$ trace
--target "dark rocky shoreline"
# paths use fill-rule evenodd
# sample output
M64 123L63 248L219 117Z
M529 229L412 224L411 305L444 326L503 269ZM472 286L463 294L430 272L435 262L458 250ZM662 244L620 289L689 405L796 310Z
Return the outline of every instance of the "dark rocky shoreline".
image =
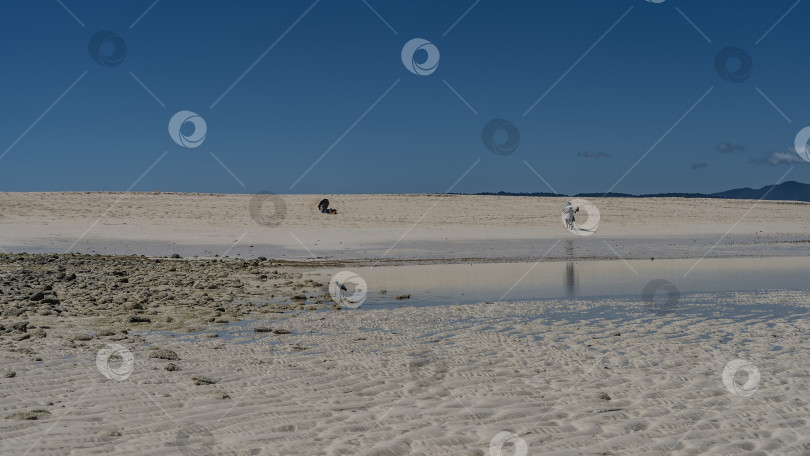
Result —
M262 259L251 260L233 259L184 259L82 255L78 254L50 255L0 254L0 341L13 344L28 339L45 338L52 327L65 323L76 324L97 335L119 340L132 330L194 331L262 315L265 319L275 314L281 317L287 312L308 311L333 307L326 285L308 276L316 277L296 264Z

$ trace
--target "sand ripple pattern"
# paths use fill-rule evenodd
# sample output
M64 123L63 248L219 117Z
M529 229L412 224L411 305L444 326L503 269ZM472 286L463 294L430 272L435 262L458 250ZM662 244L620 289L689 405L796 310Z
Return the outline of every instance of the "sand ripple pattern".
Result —
M221 455L487 455L490 440L502 430L516 433L527 443L530 455L625 454L806 454L810 448L810 426L808 320L804 318L733 320L678 315L655 316L645 312L642 303L622 303L639 311L626 321L602 318L561 320L549 317L554 303L527 302L368 311L303 312L282 321L294 334L270 335L245 344L203 339L179 341L167 334L147 334L118 341L134 353L135 367L127 381L108 380L95 369L94 357L104 340L66 341L75 331L90 328L90 319L72 319L73 327L53 328L46 338L0 346L1 368L17 372L13 378L0 378L0 416L44 407L53 415L36 421L0 419L2 454L57 455L125 454L130 455L202 454ZM756 364L763 376L757 392L747 398L728 393L720 377L724 364L741 356ZM174 350L178 371L165 371L166 360L148 357L152 346ZM780 294L738 294L734 297L742 306L760 300L780 300ZM810 297L790 295L793 304L810 309ZM213 378L216 384L194 385L193 375Z

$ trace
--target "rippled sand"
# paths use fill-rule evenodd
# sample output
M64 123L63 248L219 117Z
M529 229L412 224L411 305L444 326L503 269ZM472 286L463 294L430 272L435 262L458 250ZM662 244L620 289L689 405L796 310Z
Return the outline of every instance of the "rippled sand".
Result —
M134 354L134 367L128 379L116 382L101 375L92 361L108 337L65 345L70 328L53 329L32 354L5 351L2 365L18 374L2 381L2 414L45 407L53 415L37 421L0 420L5 454L94 454L238 454L489 455L490 440L502 431L516 433L533 454L805 454L810 448L808 319L800 315L810 307L806 294L741 293L728 299L740 304L788 301L798 306L794 317L756 318L719 319L690 315L690 299L668 315L655 315L637 303L613 302L623 319L568 320L553 316L557 306L570 309L572 302L504 303L375 311L312 312L271 322L269 326L291 330L291 334L244 333L231 342L205 338L183 341L157 334L120 342ZM735 394L723 385L723 366L739 357L753 364L762 375L757 389L749 396ZM148 357L152 346L170 349L178 355L177 372L163 370L168 361ZM195 386L193 376L210 376L216 384ZM573 303L582 311L593 303Z
M259 226L249 212L250 195L58 194L0 194L0 246L7 251L142 254L165 258L26 255L0 255L0 450L1 454L58 455L114 454L131 455L457 455L498 456L553 454L810 454L809 287L780 275L767 290L745 291L696 286L665 307L644 305L637 289L655 268L646 267L651 251L657 266L661 258L795 256L788 265L802 269L808 255L809 205L795 203L703 200L595 200L603 216L596 235L576 238L562 229L558 201L552 199L407 195L329 196L341 212L334 218L312 213L319 196L285 196L286 216L278 227ZM389 289L389 296L412 294L402 308L380 308L371 297L359 310L340 310L330 302L326 286L330 270L397 263L457 263L528 259L567 259L565 273L554 265L536 267L536 273L559 270L561 286L576 291L567 299L416 307L419 281ZM577 278L585 288L603 267L587 260L611 258L625 271L633 296L584 299L577 297ZM198 260L166 258L173 254L209 256ZM667 263L681 275L683 263ZM704 283L702 266L692 273ZM524 269L516 263L498 272ZM513 289L523 299L531 289ZM292 258L309 259L304 263L281 261ZM498 286L512 281L500 276ZM619 257L641 259L624 263Z

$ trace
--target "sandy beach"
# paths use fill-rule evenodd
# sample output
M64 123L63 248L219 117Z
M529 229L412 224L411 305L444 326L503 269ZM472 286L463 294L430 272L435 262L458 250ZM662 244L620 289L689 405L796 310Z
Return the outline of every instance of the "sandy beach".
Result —
M440 195L327 195L339 214L325 217L314 210L323 195L219 195L163 193L0 193L0 247L9 252L48 253L73 252L124 255L212 257L216 255L247 258L322 259L451 259L455 258L510 259L569 258L573 253L549 248L559 239L571 239L563 228L561 209L567 200L558 198ZM589 199L601 214L597 237L573 237L577 245L575 255L582 258L616 258L616 254L603 243L608 240L624 258L687 258L709 256L783 255L810 254L806 249L810 225L810 203L735 200L658 198L649 199L597 198Z
M809 285L802 279L810 269L810 205L796 202L689 199L592 199L600 214L599 227L584 237L566 231L560 216L561 198L431 195L328 195L337 216L316 213L317 195L278 196L118 193L1 193L0 206L0 406L0 453L13 455L463 455L478 456L676 454L810 454ZM357 307L335 299L329 284L344 269L364 278L367 286Z

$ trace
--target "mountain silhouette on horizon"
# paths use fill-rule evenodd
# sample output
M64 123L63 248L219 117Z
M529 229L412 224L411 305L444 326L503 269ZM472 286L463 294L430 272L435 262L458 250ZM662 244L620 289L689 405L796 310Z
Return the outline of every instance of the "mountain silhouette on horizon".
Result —
M581 193L574 195L567 195L545 192L529 193L501 192L481 192L474 195L532 196L539 197L581 197L585 198L608 197L642 198L663 197L744 199L796 201L810 202L810 184L793 181L788 181L783 183L765 186L759 189L745 188L740 188L719 192L706 194L702 193L672 193L642 194L638 195L623 193Z

